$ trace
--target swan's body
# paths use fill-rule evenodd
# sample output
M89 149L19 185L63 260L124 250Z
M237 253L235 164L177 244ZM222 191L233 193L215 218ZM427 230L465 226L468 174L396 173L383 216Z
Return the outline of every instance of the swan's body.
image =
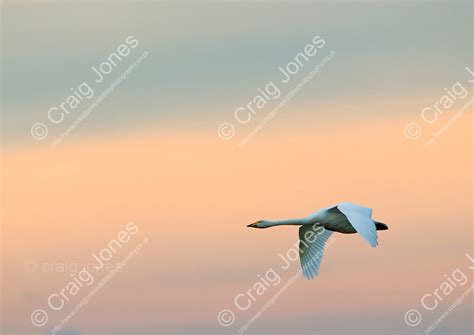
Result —
M375 221L371 218L372 214L372 209L347 202L330 207L321 209L310 215L304 218L275 221L270 221L264 220L258 221L248 226L256 228L265 228L282 225L297 225L301 226L299 230L300 244L300 257L303 273L306 278L312 278L318 274L324 248L327 241L333 232L348 234L359 233L373 247L378 246L376 230L387 230L388 228L385 224Z

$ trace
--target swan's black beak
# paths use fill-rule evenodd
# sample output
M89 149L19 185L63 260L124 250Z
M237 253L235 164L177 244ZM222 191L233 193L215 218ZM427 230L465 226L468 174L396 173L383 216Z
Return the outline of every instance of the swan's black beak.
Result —
M247 227L259 228L257 227L257 223L259 222L257 222L247 225Z

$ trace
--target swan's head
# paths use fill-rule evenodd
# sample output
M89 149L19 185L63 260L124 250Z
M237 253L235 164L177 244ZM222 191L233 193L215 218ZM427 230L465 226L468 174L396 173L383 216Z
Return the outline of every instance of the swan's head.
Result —
M249 225L247 225L247 227L258 228L267 228L270 226L266 223L268 222L264 220L260 220L258 221L253 223Z

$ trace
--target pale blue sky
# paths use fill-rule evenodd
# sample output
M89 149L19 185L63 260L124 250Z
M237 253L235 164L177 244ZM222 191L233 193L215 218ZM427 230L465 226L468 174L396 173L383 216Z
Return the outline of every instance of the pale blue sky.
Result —
M284 66L316 35L322 36L327 43L321 53L320 59L334 50L336 55L330 66L304 88L287 108L312 110L322 119L342 116L325 114L318 106L330 105L343 101L348 104L359 99L410 99L416 96L438 96L441 88L465 77L464 66L471 63L471 21L470 2L455 2L429 3L388 3L362 2L279 4L224 3L185 4L151 3L102 5L98 3L59 3L35 5L7 5L4 12L3 37L3 85L4 135L6 140L31 141L29 131L32 124L44 120L48 109L61 103L70 93L70 88L94 78L90 66L99 64L131 34L139 40L139 45L110 76L116 76L146 50L151 54L136 70L90 117L87 123L75 136L95 130L114 129L119 131L151 124L161 127L179 127L200 125L214 133L217 124L231 116L235 108L246 103L258 93L257 88L279 77L278 66ZM56 125L52 131L58 133L66 129L66 125ZM97 87L96 96L105 88L105 84ZM71 114L79 115L82 105ZM361 111L360 116L372 117Z

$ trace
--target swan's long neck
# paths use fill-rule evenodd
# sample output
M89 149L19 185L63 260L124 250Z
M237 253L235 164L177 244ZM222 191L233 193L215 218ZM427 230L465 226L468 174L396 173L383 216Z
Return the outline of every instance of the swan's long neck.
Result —
M266 220L262 222L262 226L267 227L277 226L284 225L302 225L306 223L305 219L285 219L287 220L268 221Z

